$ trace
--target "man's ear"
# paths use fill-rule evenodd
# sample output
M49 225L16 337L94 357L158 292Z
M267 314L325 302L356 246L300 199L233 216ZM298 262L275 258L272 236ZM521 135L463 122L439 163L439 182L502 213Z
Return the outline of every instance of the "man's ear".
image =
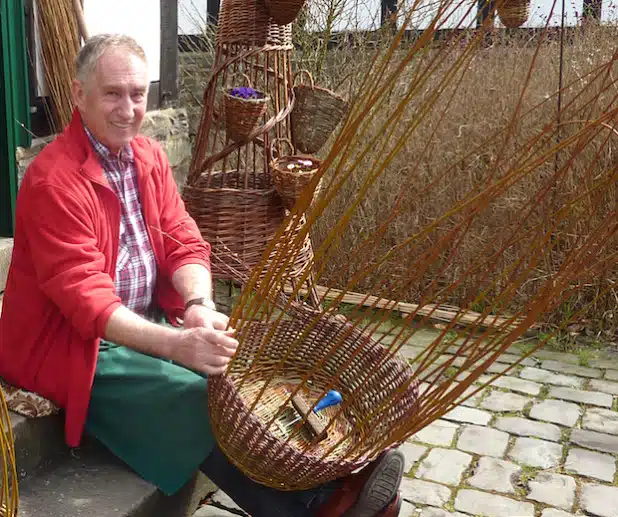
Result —
M73 79L71 86L72 96L74 105L81 111L83 111L85 104L85 99L86 95L85 91L85 87L83 83L77 79Z

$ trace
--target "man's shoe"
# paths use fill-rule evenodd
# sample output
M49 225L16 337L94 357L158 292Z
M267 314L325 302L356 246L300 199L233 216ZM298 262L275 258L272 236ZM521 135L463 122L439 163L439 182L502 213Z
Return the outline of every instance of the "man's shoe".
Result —
M402 501L401 493L399 491L395 497L388 506L379 513L376 517L398 517L401 509Z
M398 515L401 502L398 492L403 474L405 460L403 454L398 450L391 450L384 453L373 462L360 472L345 479L342 486L318 512L316 517L394 517Z

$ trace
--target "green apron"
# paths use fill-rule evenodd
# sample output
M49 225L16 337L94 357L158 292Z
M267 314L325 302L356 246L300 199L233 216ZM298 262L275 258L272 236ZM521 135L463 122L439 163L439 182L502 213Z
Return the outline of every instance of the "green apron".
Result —
M167 361L152 357L112 343L101 341L86 425L86 430L94 436L145 479L153 483L168 495L173 494L188 481L211 451L214 443L208 415L206 379L200 375Z

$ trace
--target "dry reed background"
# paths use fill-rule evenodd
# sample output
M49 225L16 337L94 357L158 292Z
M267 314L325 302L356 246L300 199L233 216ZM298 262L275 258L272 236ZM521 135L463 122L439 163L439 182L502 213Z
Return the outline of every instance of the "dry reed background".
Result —
M388 229L375 252L378 257L416 231L422 229L459 202L463 195L507 170L504 158L558 118L557 105L560 53L559 30L549 30L540 46L538 32L492 30L442 98L450 103L432 110L418 129L410 135L405 146L362 201L324 271L323 282L340 288L352 272L366 268L365 258L347 252L380 226L396 201L405 207ZM547 137L546 148L582 129L584 121L595 120L616 105L618 70L614 62L616 27L588 24L584 27L570 28L565 39L561 126ZM398 299L415 302L432 297L428 286L449 286L478 258L479 249L488 253L500 251L527 201L537 192L541 182L569 159L569 149L560 153L557 165L552 158L540 166L534 178L520 182L471 225L448 266L420 280L390 294ZM320 32L307 32L295 26L296 66L309 69L319 83L351 97L372 62L376 47L389 45L391 33L349 34L345 41L325 49L334 36L326 25ZM575 318L612 340L618 326L618 266L613 261L597 276L579 287L572 295L543 318L554 325ZM583 152L576 152L568 171L553 188L553 194L530 215L529 226L542 222L556 202L573 197L603 169L615 167L618 137L613 116ZM537 285L557 270L565 253L572 249L590 226L615 206L618 198L614 184L602 199L597 198L571 214L554 237L559 243L544 263L535 265L535 273L502 309L515 312L525 306ZM406 107L410 118L458 59L474 32L468 34L454 33L433 45L417 59L427 61L439 53L447 56L421 93ZM347 206L351 195L363 181L359 174L359 182L351 181L340 191L314 227L313 237L317 247ZM413 68L400 76L380 114L374 119L364 138L370 140L401 97L413 72ZM475 297L478 279L470 275L442 302L465 307ZM498 270L506 270L532 244L524 238L506 249L496 264ZM393 286L405 275L406 256L389 263ZM532 112L518 120L508 135L482 143L505 128L519 104L519 113ZM476 302L470 307L480 311L492 305L501 285ZM444 227L419 239L417 251L430 248ZM377 272L357 286L369 290L375 283ZM618 250L615 241L602 251L609 256ZM595 77L594 70L605 63L605 68ZM329 144L321 153L323 157L329 153ZM376 157L367 155L366 164ZM609 294L596 300L600 293Z

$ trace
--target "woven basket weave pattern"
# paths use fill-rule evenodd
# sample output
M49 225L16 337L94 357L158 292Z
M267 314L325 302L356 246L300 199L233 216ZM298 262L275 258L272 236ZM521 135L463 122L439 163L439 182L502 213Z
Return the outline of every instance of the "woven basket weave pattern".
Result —
M223 95L226 126L226 134L232 140L238 142L246 141L250 134L259 127L268 106L269 98L267 95L264 99L256 100L248 100L235 97L225 91Z
M241 175L236 172L223 174L214 172L211 176L211 184L217 185L222 184L222 175L227 179L222 188L206 188L207 174L203 174L196 185L185 185L183 196L189 213L195 220L203 237L211 246L211 259L214 264L213 275L219 278L225 278L215 271L226 271L224 264L218 265L217 262L226 260L230 253L234 253L246 268L252 269L258 265L269 242L273 238L285 216L285 212L280 199L269 179L263 175L257 175L247 189L229 187L241 179ZM300 277L311 263L314 253L308 236L304 241L286 272L286 276L291 279ZM302 223L295 229L299 232ZM275 247L273 254L278 253Z
M348 104L343 98L327 89L309 84L299 84L293 88L296 99L295 106L291 114L291 123L294 146L301 152L311 154L317 153L328 139L348 110Z
M261 0L223 0L218 21L218 29L216 39L217 45L230 44L237 44L249 46L257 46L272 45L292 48L292 25L279 25L272 20Z
M275 22L281 25L289 24L293 22L304 4L306 0L264 0L265 5L268 12L272 17Z
M517 28L523 25L528 20L530 8L530 0L506 0L505 2L497 7L497 12L503 25L508 28Z
M285 207L291 210L302 193L307 186L318 171L320 162L312 157L307 157L300 155L292 155L273 160L271 161L270 170L274 185ZM287 165L297 159L303 159L303 158L312 160L317 165L312 170L306 171L296 171L287 169ZM314 198L319 194L321 182L316 187L314 194Z
M189 213L195 220L205 240L212 245L212 259L216 260L226 247L240 258L249 268L253 268L260 260L268 241L274 236L284 216L284 209L274 187L269 185L269 179L259 174L247 188L210 188L206 187L207 176L205 173L195 185L185 185L183 196ZM237 172L225 173L227 184L231 185L240 176ZM211 186L222 184L221 173L212 173L211 178Z
M292 321L283 321L278 325L272 338L267 341L263 353L259 356L258 351L270 328L268 323L254 322L242 324L240 334L242 343L228 375L209 382L209 405L211 409L213 428L219 444L228 456L239 465L252 479L270 486L288 490L306 489L346 475L374 458L363 455L364 451L356 451L348 457L343 456L352 450L357 440L353 439L324 458L325 448L321 443L312 444L304 453L296 447L279 439L254 413L249 413L248 406L252 401L243 401L239 393L240 377L250 368L250 379L259 382L270 378L282 359L291 350L279 372L286 379L302 378L309 371L317 371L311 378L313 387L324 390L330 387L329 382L334 381L333 389L340 391L347 404L344 415L354 427L354 432L358 438L363 437L363 446L369 448L381 442L402 420L413 415L417 406L418 396L416 384L412 382L412 371L405 361L397 357L387 357L388 351L354 327L333 319L322 319L292 351L292 345L306 329L309 322L296 318Z

